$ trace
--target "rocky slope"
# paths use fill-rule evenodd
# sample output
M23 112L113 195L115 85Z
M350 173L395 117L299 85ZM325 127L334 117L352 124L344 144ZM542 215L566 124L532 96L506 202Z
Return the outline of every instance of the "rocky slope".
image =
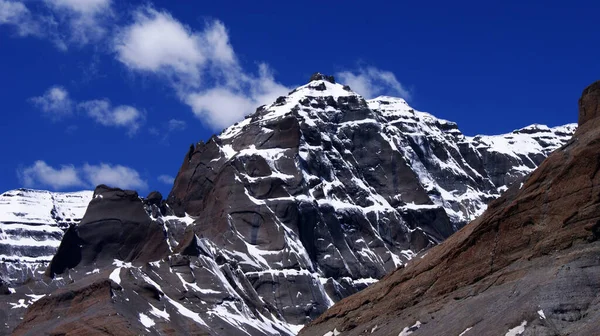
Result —
M499 199L491 203L485 213L419 259L414 260L365 290L341 301L301 331L300 335L463 335L600 335L600 302L598 294L600 287L600 174L600 81L585 89L579 103L579 128L571 140L551 155L521 184L515 184Z
M568 140L576 125L553 128L535 125L501 136L465 137L456 124L413 109L400 98L382 97L367 101L329 76L317 74L307 83L209 140L190 147L166 203L158 193L141 200L134 192L98 187L81 223L68 228L47 272L35 271L25 283L9 280L4 286L11 286L0 302L0 316L6 319L5 331L16 327L15 334L65 333L154 334L267 335L294 334L301 326L319 316L335 302L366 287L427 248L436 245L476 216L510 184L524 177L550 153Z

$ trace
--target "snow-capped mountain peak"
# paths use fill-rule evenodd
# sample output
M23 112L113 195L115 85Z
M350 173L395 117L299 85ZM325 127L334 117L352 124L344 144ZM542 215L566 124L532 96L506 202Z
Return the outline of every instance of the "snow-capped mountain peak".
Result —
M141 199L135 194L98 186L96 193L82 222L68 231L48 271L56 279L66 274L77 283L88 275L107 276L121 288L110 300L129 316L145 316L140 326L161 332L164 326L171 326L180 333L235 333L242 329L246 334L270 335L291 334L323 312L335 302L365 287L447 237L476 216L509 185L520 179L544 159L550 148L565 142L573 129L568 126L549 132L541 126L529 127L523 131L495 137L465 137L455 123L412 109L404 99L384 96L368 100L328 76L317 73L308 82L209 139L193 146L186 155L167 201L158 196ZM516 148L508 153L493 149L504 140ZM166 315L181 317L165 324L151 323ZM145 234L145 240L139 241L132 235L118 233L124 230ZM141 288L151 288L151 296L136 295ZM79 252L84 258L74 261L68 257ZM155 308L162 313L150 317Z

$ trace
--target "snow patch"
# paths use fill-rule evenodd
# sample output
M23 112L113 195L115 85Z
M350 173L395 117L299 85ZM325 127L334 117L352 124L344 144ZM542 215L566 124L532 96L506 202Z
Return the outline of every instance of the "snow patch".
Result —
M406 336L410 335L415 331L419 329L421 325L421 322L419 321L418 320L415 324L409 327L405 327L400 333L398 336Z
M143 313L139 313L139 321L147 328L149 328L155 325L155 323L151 318L144 314Z
M466 328L461 334L458 335L460 336L464 336L468 331L472 329L472 327L470 327Z
M109 279L110 279L116 283L120 285L121 281L120 276L120 272L121 268L115 268L111 273L109 277Z
M527 326L527 322L525 319L520 325L508 330L508 332L504 335L507 336L517 336L522 334L525 330L526 324Z
M537 311L538 314L541 319L546 319L546 317L543 310L541 309Z
M151 303L150 305L151 309L149 312L149 314L153 315L156 317L158 317L166 320L170 320L170 315L166 310L160 310L152 305Z
M324 334L323 336L336 336L341 335L341 332L338 331L336 327L333 331L330 331Z

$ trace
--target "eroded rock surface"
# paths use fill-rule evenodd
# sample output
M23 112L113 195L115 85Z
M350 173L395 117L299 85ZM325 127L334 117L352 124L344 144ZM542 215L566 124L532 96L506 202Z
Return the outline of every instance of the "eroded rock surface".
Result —
M570 141L552 154L520 185L514 185L499 199L491 203L485 213L423 256L414 260L363 291L339 302L301 331L300 335L322 335L335 330L343 335L409 335L465 335L600 335L600 258L600 174L600 118L589 114L600 102L596 90L598 82L585 90L580 101L580 127Z
M314 74L311 81L208 140L191 146L166 201L155 191L142 199L134 192L98 186L81 222L66 229L52 262L46 269L32 267L25 278L17 281L8 276L0 287L0 321L6 321L4 328L20 335L59 334L133 334L292 335L341 299L359 291L444 239L484 211L487 203L533 170L550 152L564 144L576 128L572 125L550 128L536 124L501 136L464 137L456 124L413 109L403 99L388 97L366 100L328 76Z

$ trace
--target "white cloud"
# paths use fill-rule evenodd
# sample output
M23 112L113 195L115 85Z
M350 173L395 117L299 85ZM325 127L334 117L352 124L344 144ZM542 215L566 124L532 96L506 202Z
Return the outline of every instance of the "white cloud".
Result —
M44 0L38 5L27 7L32 2L7 0L0 0L0 25L9 25L15 28L19 36L34 36L52 41L59 50L67 51L69 44L83 45L102 40L113 28L114 16L111 6L111 0Z
M111 0L44 0L56 18L58 23L62 29L61 33L65 33L68 37L69 42L82 45L92 42L98 41L104 37L110 28L111 20L113 16L111 8Z
M147 183L142 179L137 171L131 168L120 165L114 165L102 163L98 165L85 164L81 167L76 167L72 165L62 165L58 168L54 168L43 161L39 160L32 165L16 172L25 187L49 187L55 190L61 190L73 188L94 188L100 184L104 184L125 189L139 189L144 190L148 189Z
M27 7L21 2L0 0L0 25L9 25L15 27L19 36L37 35L40 33L38 25L32 19L31 13Z
M161 182L168 185L173 185L175 178L171 176L167 175L161 175L156 179Z
M94 15L105 11L110 8L111 0L46 0L47 3L58 8L66 9L84 15Z
M105 184L113 187L117 187L125 189L140 189L144 190L148 189L147 181L142 180L138 172L131 168L119 165L113 165L102 163L99 165L93 165L85 164L82 168L82 172L85 178L92 186L96 186L100 184Z
M259 66L259 73L258 77L252 77L248 75L242 74L238 77L239 88L223 86L210 89L195 93L191 93L187 96L185 101L192 109L196 116L215 128L220 128L227 127L240 120L246 115L250 114L259 106L273 102L278 97L287 94L290 90L286 87L276 82L268 68L264 63Z
M18 171L18 175L24 186L29 188L41 186L50 187L57 190L75 187L83 187L87 185L81 180L78 172L74 166L70 165L64 165L59 168L54 168L48 165L43 161L36 161L33 165Z
M219 21L208 22L202 31L195 31L179 22L168 13L160 12L150 8L144 8L136 12L134 23L122 30L115 41L116 58L133 71L149 72L167 78L181 100L190 106L196 116L213 128L220 128L228 126L254 111L260 105L269 103L279 96L288 92L288 88L276 82L272 74L265 64L260 64L257 75L245 73L240 65L233 49L225 26Z
M58 119L70 115L72 112L73 102L69 96L69 94L66 89L60 86L51 87L41 96L31 98L31 101L47 115L54 119Z
M400 83L392 72L380 70L374 67L359 68L356 72L345 71L338 73L335 75L339 82L349 85L354 91L369 99L384 94L402 97L406 99L410 99L410 92Z
M127 105L123 105L115 107L112 106L109 100L105 99L103 100L96 100L86 101L78 104L78 108L85 111L88 116L98 123L105 126L120 127L127 128L130 136L135 134L145 119L144 114L135 108Z
M135 22L121 31L115 40L115 50L119 60L131 69L161 73L177 81L194 82L200 80L199 66L206 62L206 58L202 49L202 39L200 35L195 33L175 19L170 14L150 9L137 10L134 16Z
M226 127L241 119L254 105L251 99L241 94L238 94L227 88L220 87L188 95L186 103L191 106L195 115L212 126L218 128Z
M168 121L168 130L170 131L185 130L187 126L186 122L182 120L172 119Z
M30 98L31 102L52 118L56 120L71 115L74 106L83 111L96 122L104 126L126 128L130 136L134 135L143 123L145 119L145 114L132 106L124 105L113 107L111 103L108 99L104 99L85 101L78 103L70 98L68 91L64 88L60 86L52 86L42 96Z

